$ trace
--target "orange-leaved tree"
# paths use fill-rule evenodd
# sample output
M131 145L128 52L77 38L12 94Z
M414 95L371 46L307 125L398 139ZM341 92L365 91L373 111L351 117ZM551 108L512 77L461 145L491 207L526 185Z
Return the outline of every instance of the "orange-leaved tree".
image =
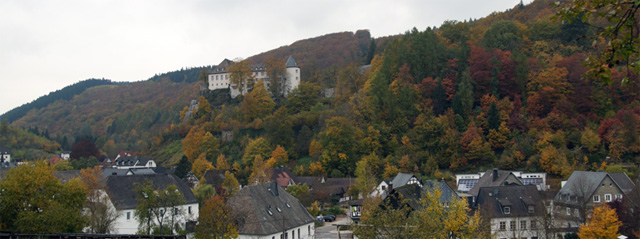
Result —
M593 213L587 222L588 223L581 226L578 233L578 236L583 239L595 239L616 238L617 236L618 229L621 224L616 213L614 209L610 208L608 205L604 204L605 205L598 206L593 209Z

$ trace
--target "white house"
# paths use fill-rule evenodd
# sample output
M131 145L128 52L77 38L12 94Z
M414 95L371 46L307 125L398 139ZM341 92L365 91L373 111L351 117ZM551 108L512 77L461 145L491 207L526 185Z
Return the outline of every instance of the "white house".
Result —
M230 94L232 98L245 94L251 89L243 88L243 92L240 92L238 87L230 82L231 78L228 68L234 63L226 58L221 63L216 66L208 76L208 90L226 89L230 89ZM285 64L286 72L284 76L284 85L280 86L283 91L283 95L286 96L294 89L298 87L301 78L300 76L301 72L300 69L292 55L289 57ZM252 76L256 82L262 80L266 88L268 89L272 83L266 71L267 70L266 66L260 64L250 65Z
M385 198L388 194L393 188L398 188L410 184L415 184L422 188L423 186L419 179L412 174L398 173L394 178L390 179L386 179L382 181L370 195L371 196L377 196L383 198Z
M0 163L11 163L11 155L8 149L4 148L5 147L0 146Z
M277 239L283 238L292 239L313 239L315 234L314 219L297 199L274 182L244 187L229 200L229 204L238 223L239 239Z
M164 209L173 211L177 210L183 213L178 217L177 222L181 227L186 228L188 224L192 224L196 222L198 218L199 208L198 202L188 185L175 175L169 174L147 174L144 175L111 176L107 178L107 185L111 198L111 202L118 212L119 216L115 223L113 234L135 234L138 230L140 223L135 216L135 210L137 206L137 196L135 192L136 183L141 183L147 180L151 181L155 190L163 190L170 185L175 185L182 194L185 204L172 208Z
M506 171L494 169L492 171L491 169L484 172L479 172L475 174L456 174L456 179L457 191L462 192L470 192L480 180L487 172L491 175L495 171L497 170L498 174L502 175L504 173L510 173L521 182L522 185L535 185L539 191L545 191L549 189L549 185L547 185L546 180L546 172L534 172L512 171Z

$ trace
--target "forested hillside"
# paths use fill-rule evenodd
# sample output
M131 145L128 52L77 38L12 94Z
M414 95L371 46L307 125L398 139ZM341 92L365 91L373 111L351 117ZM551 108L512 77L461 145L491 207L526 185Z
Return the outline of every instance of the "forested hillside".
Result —
M113 157L119 150L129 150L140 151L148 149L151 137L162 129L179 121L179 111L193 99L197 97L199 83L175 82L167 80L137 82L128 84L99 86L91 88L67 101L57 101L44 108L31 111L21 118L15 121L11 126L28 128L36 126L41 129L46 129L52 139L56 139L65 150L71 150L71 146L80 138L88 138L93 139L96 145L104 151L108 157Z
M12 127L5 121L0 123L0 147L9 151L13 160L18 159L46 159L60 152L60 145L56 142L48 139L44 136L40 136L36 133L21 129ZM34 131L38 131L37 129L33 129Z
M0 119L12 122L24 116L28 112L33 109L40 109L49 105L59 100L66 101L64 100L69 100L74 96L79 94L83 92L87 89L96 86L103 85L107 85L118 84L109 80L101 79L88 79L63 88L63 89L52 92L35 100L31 102L15 108L7 112L0 116Z
M289 166L299 175L357 176L369 171L378 178L387 178L399 172L411 172L423 177L445 177L448 172L480 171L486 168L519 169L530 171L544 171L557 178L567 177L574 169L591 170L614 164L636 164L640 158L640 109L638 76L633 74L622 84L623 74L613 68L611 85L584 75L587 70L582 63L600 49L592 46L594 29L579 21L558 21L551 0L538 0L485 18L466 22L448 21L435 29L411 29L401 36L372 39L367 31L332 34L305 40L252 57L249 61L258 62L272 56L283 58L293 54L303 71L302 84L285 99L274 102L265 88L257 87L246 95L231 100L225 90L206 92L199 100L199 109L193 118L181 123L188 102L198 96L198 83L183 83L177 78L115 86L94 87L68 101L60 101L42 109L31 111L12 125L19 127L37 127L45 129L65 147L77 137L91 134L99 148L109 155L118 150L136 150L151 156L166 165L175 165L184 154L197 172L214 167L221 169L233 168L239 179L245 183L267 167ZM321 93L328 88L335 89L335 94L327 98Z
M637 163L640 155L638 83L637 74L626 84L621 84L622 75L613 71L613 84L605 85L598 79L584 78L586 70L582 62L595 51L589 41L593 36L592 29L579 21L563 23L555 19L551 1L537 1L469 22L447 21L437 29L411 30L399 38L392 38L372 61L368 71L362 72L358 65L348 64L323 69L311 68L303 83L283 102L275 104L262 89L256 89L235 102L220 103L211 97L202 99L195 119L167 130L157 141L159 150L170 144L177 155L185 154L195 167L232 167L244 181L266 167L289 165L300 175L326 174L332 177L356 176L368 170L380 178L387 178L399 172L411 172L426 177L442 177L442 172L476 171L491 167L547 172L552 177L566 178L574 169L591 170L600 168L604 165ZM335 87L335 98L318 97L324 87ZM326 54L352 54L343 51Z

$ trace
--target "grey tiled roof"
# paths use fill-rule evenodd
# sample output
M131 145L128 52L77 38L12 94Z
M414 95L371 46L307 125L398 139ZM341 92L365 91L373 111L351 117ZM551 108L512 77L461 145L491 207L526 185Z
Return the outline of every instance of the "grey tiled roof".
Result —
M400 187L405 186L414 175L413 174L399 173L398 173L395 178L391 181L393 188L397 188Z
M537 189L535 185L511 185L507 186L502 186L484 187L480 188L477 198L475 208L479 208L488 214L488 216L492 218L511 217L520 217L541 216L546 210L542 202L542 195ZM507 214L504 209L505 206L510 207L510 212ZM529 206L533 206L533 211L529 212Z
M116 176L107 177L107 187L111 195L111 200L118 210L135 209L137 205L137 196L135 192L135 183L143 183L145 179L151 181L152 185L155 190L162 190L171 185L176 185L178 189L183 195L184 199L187 204L197 203L198 202L188 185L175 175L169 174L152 174L148 175L138 175Z
M291 54L285 64L287 68L292 67L298 67L298 66L295 60Z
M274 183L267 183L258 185L248 186L242 189L231 198L228 202L232 209L235 218L238 223L238 230L241 235L269 235L300 226L313 222L314 219L297 199L287 192L281 187Z
M519 181L511 171L500 170L492 169L488 169L483 175L474 186L468 193L472 195L477 196L479 192L479 189L483 187L503 186L507 183L505 182L511 174L516 180L516 184L522 185L522 182Z
M441 194L440 198L439 199L442 204L448 203L457 198L459 198L458 194L444 181L432 181L430 180L425 182L423 188L428 191L432 191L436 189L440 190Z
M628 176L626 173L609 173L609 174L613 180L620 188L623 192L628 193L632 191L635 187L634 183L632 181Z
M585 198L589 198L593 194L604 179L609 176L614 183L625 193L631 192L635 186L625 173L608 173L601 171L596 172L586 171L574 171L565 184L561 189L556 196L555 200L561 200L562 197L571 196L576 196Z

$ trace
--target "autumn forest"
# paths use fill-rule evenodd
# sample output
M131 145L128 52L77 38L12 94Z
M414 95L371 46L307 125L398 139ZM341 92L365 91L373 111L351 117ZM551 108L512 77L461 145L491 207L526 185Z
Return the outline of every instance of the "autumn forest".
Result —
M410 172L425 178L449 178L453 173L482 171L492 168L547 172L552 178L565 179L575 170L620 169L635 173L640 156L640 79L622 67L612 67L606 81L591 73L585 61L597 56L603 45L597 42L597 24L563 20L557 17L551 1L540 0L479 19L445 22L437 28L411 29L402 35L374 38L366 30L331 34L301 41L248 58L249 62L262 62L270 58L278 59L293 55L302 69L302 82L288 97L274 97L260 84L244 96L232 99L227 90L206 91L199 88L209 67L199 67L157 76L147 81L124 84L108 84L91 87L70 97L53 100L10 120L3 116L1 143L18 152L16 157L33 159L49 157L83 139L90 139L105 157L114 157L119 150L131 150L156 159L164 166L175 166L184 156L192 165L195 175L202 175L207 168L232 169L242 184L246 184L255 172L265 168L288 166L298 175L357 176L367 167L378 178L389 178L400 172ZM198 101L198 110L188 117L185 109L194 98Z

